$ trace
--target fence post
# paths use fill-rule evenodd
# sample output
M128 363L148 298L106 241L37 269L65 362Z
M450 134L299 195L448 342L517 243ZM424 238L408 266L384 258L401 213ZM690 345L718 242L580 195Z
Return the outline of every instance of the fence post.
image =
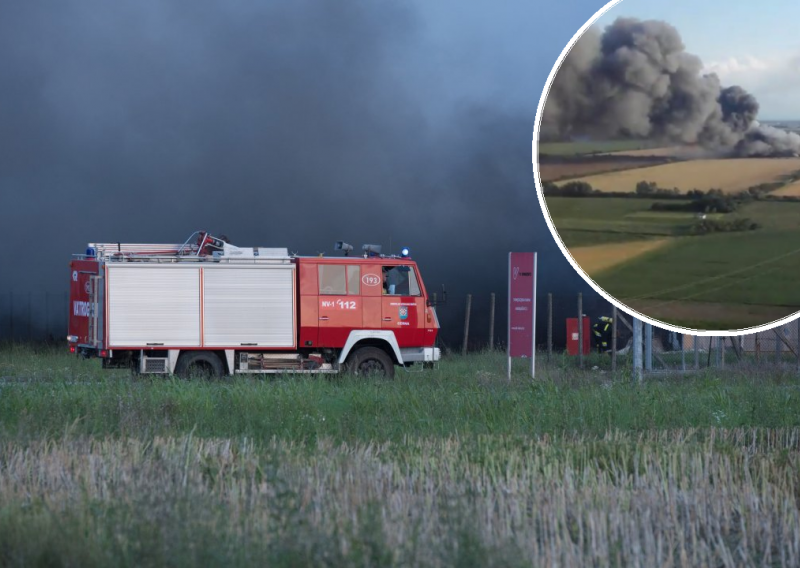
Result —
M583 351L584 347L583 326L583 314L582 297L582 293L578 293L578 337L579 343L578 347L579 357L579 367L583 369L584 363L584 355Z
M797 365L797 370L800 371L800 318L794 321L796 325L795 336L796 345Z
M63 305L64 309L62 313L63 315L62 326L62 338L68 332L69 322L70 305L69 300L69 292L64 292L63 298L65 303Z
M651 324L645 324L644 329L645 353L644 366L645 370L649 372L652 371L652 358L653 354L652 347L653 333L653 329Z
M685 334L681 334L681 359L682 371L686 371L686 362L685 343L685 339L686 335Z
M612 329L611 352L611 369L612 375L616 375L617 355L617 309L616 305L612 305Z
M642 380L642 321L633 317L633 374L635 382L641 382Z
M547 357L548 363L551 358L552 352L553 314L552 297L552 293L548 293L548 313L547 336Z
M464 329L464 336L462 350L462 355L467 355L467 350L469 331L469 327L471 307L471 294L467 294L466 307Z
M45 292L45 323L44 327L45 333L45 338L49 344L49 336L52 335L52 330L50 327L50 323L49 296L49 292Z
M489 347L490 351L494 351L494 336L495 314L495 293L491 293L490 300L490 316L489 339Z

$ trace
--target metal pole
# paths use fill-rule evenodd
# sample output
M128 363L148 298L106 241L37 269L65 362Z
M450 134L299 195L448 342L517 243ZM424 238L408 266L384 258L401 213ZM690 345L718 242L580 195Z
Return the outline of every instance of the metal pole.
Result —
M616 305L612 305L612 328L611 351L611 368L612 374L616 374L617 356L617 309Z
M681 359L682 371L686 371L686 367L685 338L685 334L681 334Z
M494 350L494 336L495 314L495 293L491 293L490 300L490 316L489 339L489 351Z
M64 306L63 317L64 317L61 337L63 337L68 333L69 321L70 304L69 303L69 293L65 292L63 297L64 299Z
M507 372L508 380L511 381L512 359L510 349L511 327L511 281L512 277L511 270L511 263L512 253L509 253L508 270L507 276L508 280L507 311L507 344L506 348L507 354Z
M797 369L800 373L800 319L795 320L795 337L796 345L797 365Z
M653 354L652 345L653 333L653 329L651 324L645 324L644 328L645 336L644 334L645 346L645 357L644 364L645 370L649 372L652 371L652 360Z
M45 292L45 338L49 341L49 337L52 331L50 327L49 308L49 292Z
M548 293L548 313L547 336L547 358L548 362L550 361L552 354L553 313L552 297L552 293Z
M638 382L642 381L642 321L633 317L633 366L634 380Z
M534 252L533 263L532 303L533 307L531 317L531 333L532 337L531 356L531 379L535 378L536 339L536 309L537 291L538 269L538 254Z
M467 355L467 350L469 331L469 327L471 307L471 294L467 294L466 307L464 330L464 336L462 350L462 355Z
M582 297L582 293L578 293L578 337L579 343L578 347L579 359L579 367L583 369L584 363L584 345L583 322L583 314Z

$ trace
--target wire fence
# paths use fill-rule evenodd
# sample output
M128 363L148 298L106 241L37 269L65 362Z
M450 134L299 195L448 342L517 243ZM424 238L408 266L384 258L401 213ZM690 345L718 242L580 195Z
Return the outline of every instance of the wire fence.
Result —
M786 325L764 332L733 337L704 337L676 334L660 328L643 325L641 337L642 373L689 372L711 367L797 365L800 371L800 321L796 320ZM545 355L563 356L571 345L575 366L584 366L588 355L606 352L609 364L630 365L635 351L633 340L634 320L597 295L547 293L537 295L536 350ZM443 327L440 334L440 346L453 353L483 350L489 348L504 350L507 342L506 321L506 295L485 293L476 295L462 294L452 297L439 309ZM66 340L69 315L69 293L39 292L8 292L0 293L0 341L60 343ZM616 350L614 355L597 343L592 326L600 317L616 315ZM576 324L581 312L587 323L575 336ZM573 327L568 335L568 320L573 320ZM582 341L585 346L584 351L577 348Z

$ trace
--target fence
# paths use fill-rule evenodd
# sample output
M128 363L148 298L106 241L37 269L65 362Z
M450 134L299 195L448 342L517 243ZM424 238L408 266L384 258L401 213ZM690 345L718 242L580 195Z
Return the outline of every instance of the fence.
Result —
M796 320L787 325L769 331L730 338L680 335L639 323L619 312L600 296L592 295L547 293L537 296L537 350L548 355L564 351L566 347L566 320L582 314L592 322L602 315L613 315L622 337L628 336L610 357L612 370L616 370L617 363L631 362L635 371L643 373L688 372L710 367L729 367L749 365L797 365L800 371L800 321ZM458 295L450 298L440 310L440 319L443 325L441 346L450 352L461 353L488 348L505 349L506 297L492 293ZM64 342L68 327L69 301L67 293L39 292L0 292L0 341ZM640 340L633 342L634 330L641 324ZM585 362L582 353L574 358L576 365L583 366ZM640 345L641 357L637 359L636 345Z

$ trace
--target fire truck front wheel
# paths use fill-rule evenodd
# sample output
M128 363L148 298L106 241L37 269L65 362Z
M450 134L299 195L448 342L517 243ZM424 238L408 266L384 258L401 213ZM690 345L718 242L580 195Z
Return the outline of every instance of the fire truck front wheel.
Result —
M222 377L224 373L224 368L221 360L214 352L200 351L182 352L175 368L175 374L182 378L190 378L195 377L212 379Z
M346 367L346 371L358 376L373 375L378 375L390 379L394 377L394 365L392 360L388 354L380 348L374 347L362 347L351 353L347 360Z

